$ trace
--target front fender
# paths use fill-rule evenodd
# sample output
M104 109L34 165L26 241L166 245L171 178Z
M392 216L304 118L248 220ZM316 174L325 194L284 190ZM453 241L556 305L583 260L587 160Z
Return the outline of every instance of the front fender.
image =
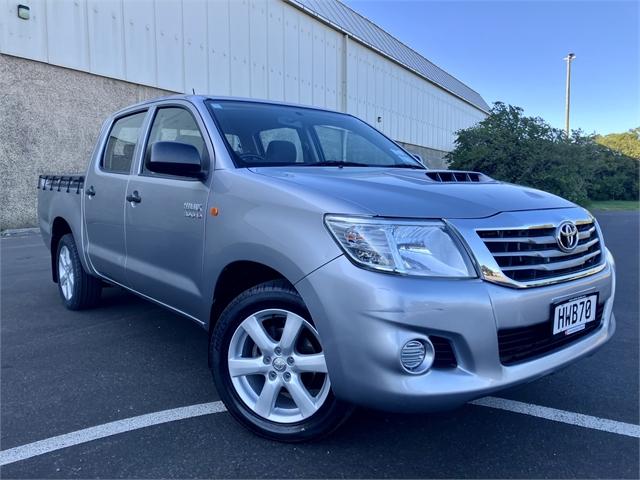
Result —
M207 218L203 277L205 284L202 289L212 296L206 300L212 300L218 277L226 266L236 261L249 261L261 264L278 272L291 283L295 284L309 274L342 254L339 248L325 227L323 217L326 210L344 212L348 208L335 200L329 208L314 195L304 193L277 179L273 179L244 170L239 169L232 171L215 171L214 184L207 211L215 207L219 213L215 216ZM203 305L203 315L211 305Z

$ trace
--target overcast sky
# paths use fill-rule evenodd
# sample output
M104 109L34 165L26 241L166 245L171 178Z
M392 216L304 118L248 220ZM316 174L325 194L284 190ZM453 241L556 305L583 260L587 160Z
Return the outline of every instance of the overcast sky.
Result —
M618 132L640 126L640 49L639 45L640 1L517 1L343 0L351 7L383 28L439 66L479 92L489 104L498 100L523 107L527 115L541 116L555 127L564 128L564 110L566 65L563 59L569 51L576 53L572 68L572 95L571 128L581 128L587 133L605 133Z

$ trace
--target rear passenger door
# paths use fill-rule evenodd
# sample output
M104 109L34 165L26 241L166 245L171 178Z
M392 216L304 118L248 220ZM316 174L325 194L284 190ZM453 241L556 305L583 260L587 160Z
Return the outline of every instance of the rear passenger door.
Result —
M87 241L87 253L93 268L100 274L121 284L126 284L124 268L126 253L125 239L124 212L126 191L134 161L140 149L142 127L147 111L143 110L117 118L112 124L97 161L89 168L85 182L84 216Z
M205 140L204 127L198 113L187 104L158 106L154 111L149 133L137 175L132 176L126 194L135 196L139 201L126 203L125 212L126 219L127 277L133 289L155 300L195 317L203 302L202 281L205 223L207 217L208 185L209 179L155 173L149 167L151 146L157 141L186 143L195 147L208 165L209 177L213 169L213 158Z

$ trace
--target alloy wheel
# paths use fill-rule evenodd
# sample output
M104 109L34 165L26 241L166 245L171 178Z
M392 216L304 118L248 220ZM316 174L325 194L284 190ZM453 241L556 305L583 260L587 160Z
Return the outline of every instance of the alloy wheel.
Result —
M72 262L70 256L70 251L66 245L65 245L60 249L58 263L58 280L63 295L66 300L70 300L72 298L75 279Z
M330 384L325 359L316 329L307 320L292 312L282 309L266 309L251 315L242 321L232 336L228 352L228 369L234 389L240 398L254 413L267 420L287 424L301 421L310 417L319 410L324 403L330 391Z

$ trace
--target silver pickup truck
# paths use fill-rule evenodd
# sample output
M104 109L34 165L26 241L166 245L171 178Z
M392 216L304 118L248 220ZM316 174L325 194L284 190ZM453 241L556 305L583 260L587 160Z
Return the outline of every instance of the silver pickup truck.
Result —
M39 177L38 212L42 236L51 253L52 274L64 305L71 310L97 306L103 285L117 285L193 320L209 332L209 364L220 396L234 418L258 434L281 441L303 441L329 434L347 418L354 404L404 413L448 409L493 392L546 375L600 348L614 333L615 266L596 221L587 211L555 195L496 181L480 173L430 170L395 143L354 116L312 108L266 102L196 96L175 96L138 104L113 114L104 124L85 175Z

